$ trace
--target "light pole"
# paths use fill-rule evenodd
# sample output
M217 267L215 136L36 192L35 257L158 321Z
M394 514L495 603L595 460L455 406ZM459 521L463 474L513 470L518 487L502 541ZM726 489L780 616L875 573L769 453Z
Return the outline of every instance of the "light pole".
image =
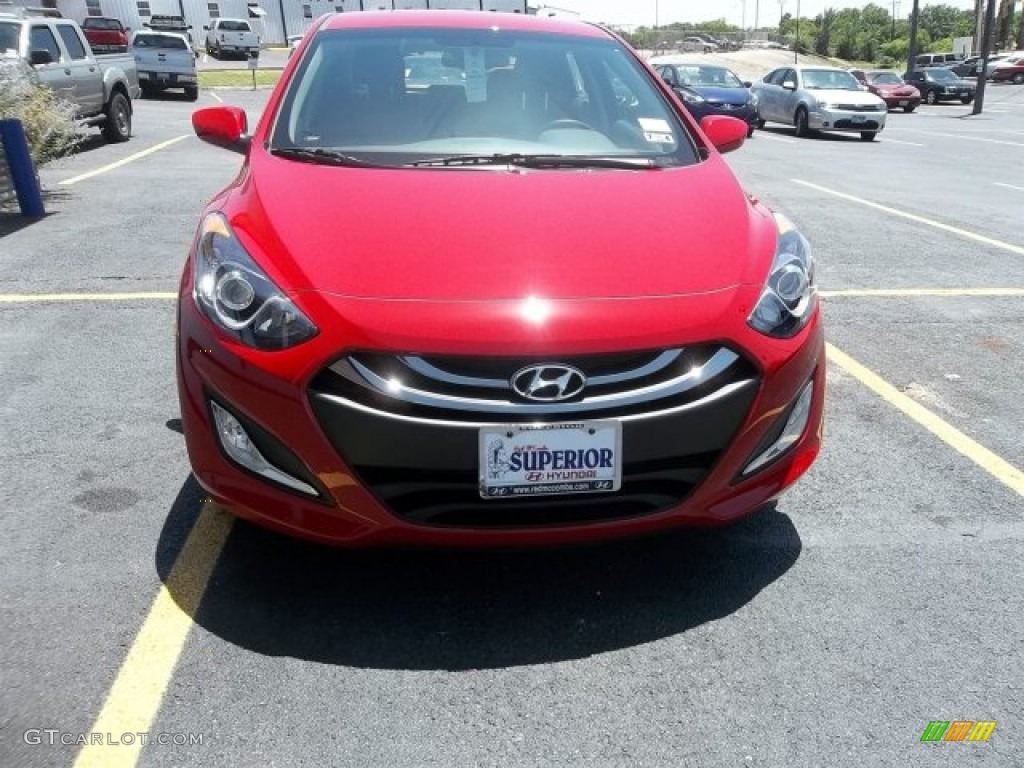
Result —
M797 0L796 13L796 37L794 45L794 63L798 65L799 61L798 59L800 44L800 40L799 36L800 30L800 0Z

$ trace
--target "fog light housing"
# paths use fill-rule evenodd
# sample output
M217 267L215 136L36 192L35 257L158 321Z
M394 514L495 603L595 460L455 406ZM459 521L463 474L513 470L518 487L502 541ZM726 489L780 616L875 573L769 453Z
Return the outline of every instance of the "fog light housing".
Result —
M237 418L224 408L211 400L209 404L215 423L215 430L219 443L229 458L249 471L283 486L316 497L320 496L317 490L305 482L284 472L266 460Z
M799 441L805 430L810 414L814 388L813 379L802 389L791 408L781 433L767 448L757 454L742 471L741 476L747 477L780 457Z

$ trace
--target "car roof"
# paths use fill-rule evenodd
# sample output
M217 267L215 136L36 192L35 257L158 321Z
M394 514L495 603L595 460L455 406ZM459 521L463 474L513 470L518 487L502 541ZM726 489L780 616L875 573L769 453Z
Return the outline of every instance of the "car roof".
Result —
M327 16L320 29L327 30L381 28L451 28L488 29L497 26L507 30L545 32L599 38L609 38L610 34L596 25L566 17L546 17L524 14L493 12L442 10L401 10L397 11L368 11L357 13L337 13Z

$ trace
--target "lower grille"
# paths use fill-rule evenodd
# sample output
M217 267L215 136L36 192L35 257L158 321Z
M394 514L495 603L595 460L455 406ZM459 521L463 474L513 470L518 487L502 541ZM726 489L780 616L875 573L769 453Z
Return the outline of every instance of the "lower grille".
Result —
M372 383L361 384L338 372L338 363L323 371L312 382L307 393L316 418L337 452L363 483L393 514L408 522L428 526L479 528L534 527L593 523L656 513L681 504L705 477L744 421L758 389L757 371L745 358L724 348L711 346L692 350L665 350L619 355L559 358L559 362L576 366L613 405L580 412L589 401L585 396L572 402L539 404L545 409L537 414L538 404L517 402L513 394L497 385L522 365L551 361L504 358L442 359L407 356L417 380L416 392L429 391L472 404L470 410L461 410L446 400L443 408L430 401L416 403L378 391ZM482 499L479 494L479 431L482 424L577 421L581 418L618 418L622 423L623 484L618 492L531 498ZM355 360L365 369L383 371L396 357L351 353L341 370L350 375ZM677 392L671 383L693 370L707 373L688 382L695 385ZM669 395L646 400L631 396L652 391ZM723 352L719 366L708 368L707 363ZM495 406L485 410L479 400Z
M837 129L852 129L870 131L879 130L879 123L874 120L867 120L856 123L848 119L834 121L833 127Z

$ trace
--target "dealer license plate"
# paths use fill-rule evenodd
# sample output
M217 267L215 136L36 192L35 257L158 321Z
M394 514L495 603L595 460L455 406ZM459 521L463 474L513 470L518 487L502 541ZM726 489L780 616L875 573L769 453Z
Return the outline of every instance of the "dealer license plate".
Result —
M569 423L483 427L479 433L479 487L481 497L491 499L560 495L618 491L621 485L622 466L621 425L618 421L588 421Z

